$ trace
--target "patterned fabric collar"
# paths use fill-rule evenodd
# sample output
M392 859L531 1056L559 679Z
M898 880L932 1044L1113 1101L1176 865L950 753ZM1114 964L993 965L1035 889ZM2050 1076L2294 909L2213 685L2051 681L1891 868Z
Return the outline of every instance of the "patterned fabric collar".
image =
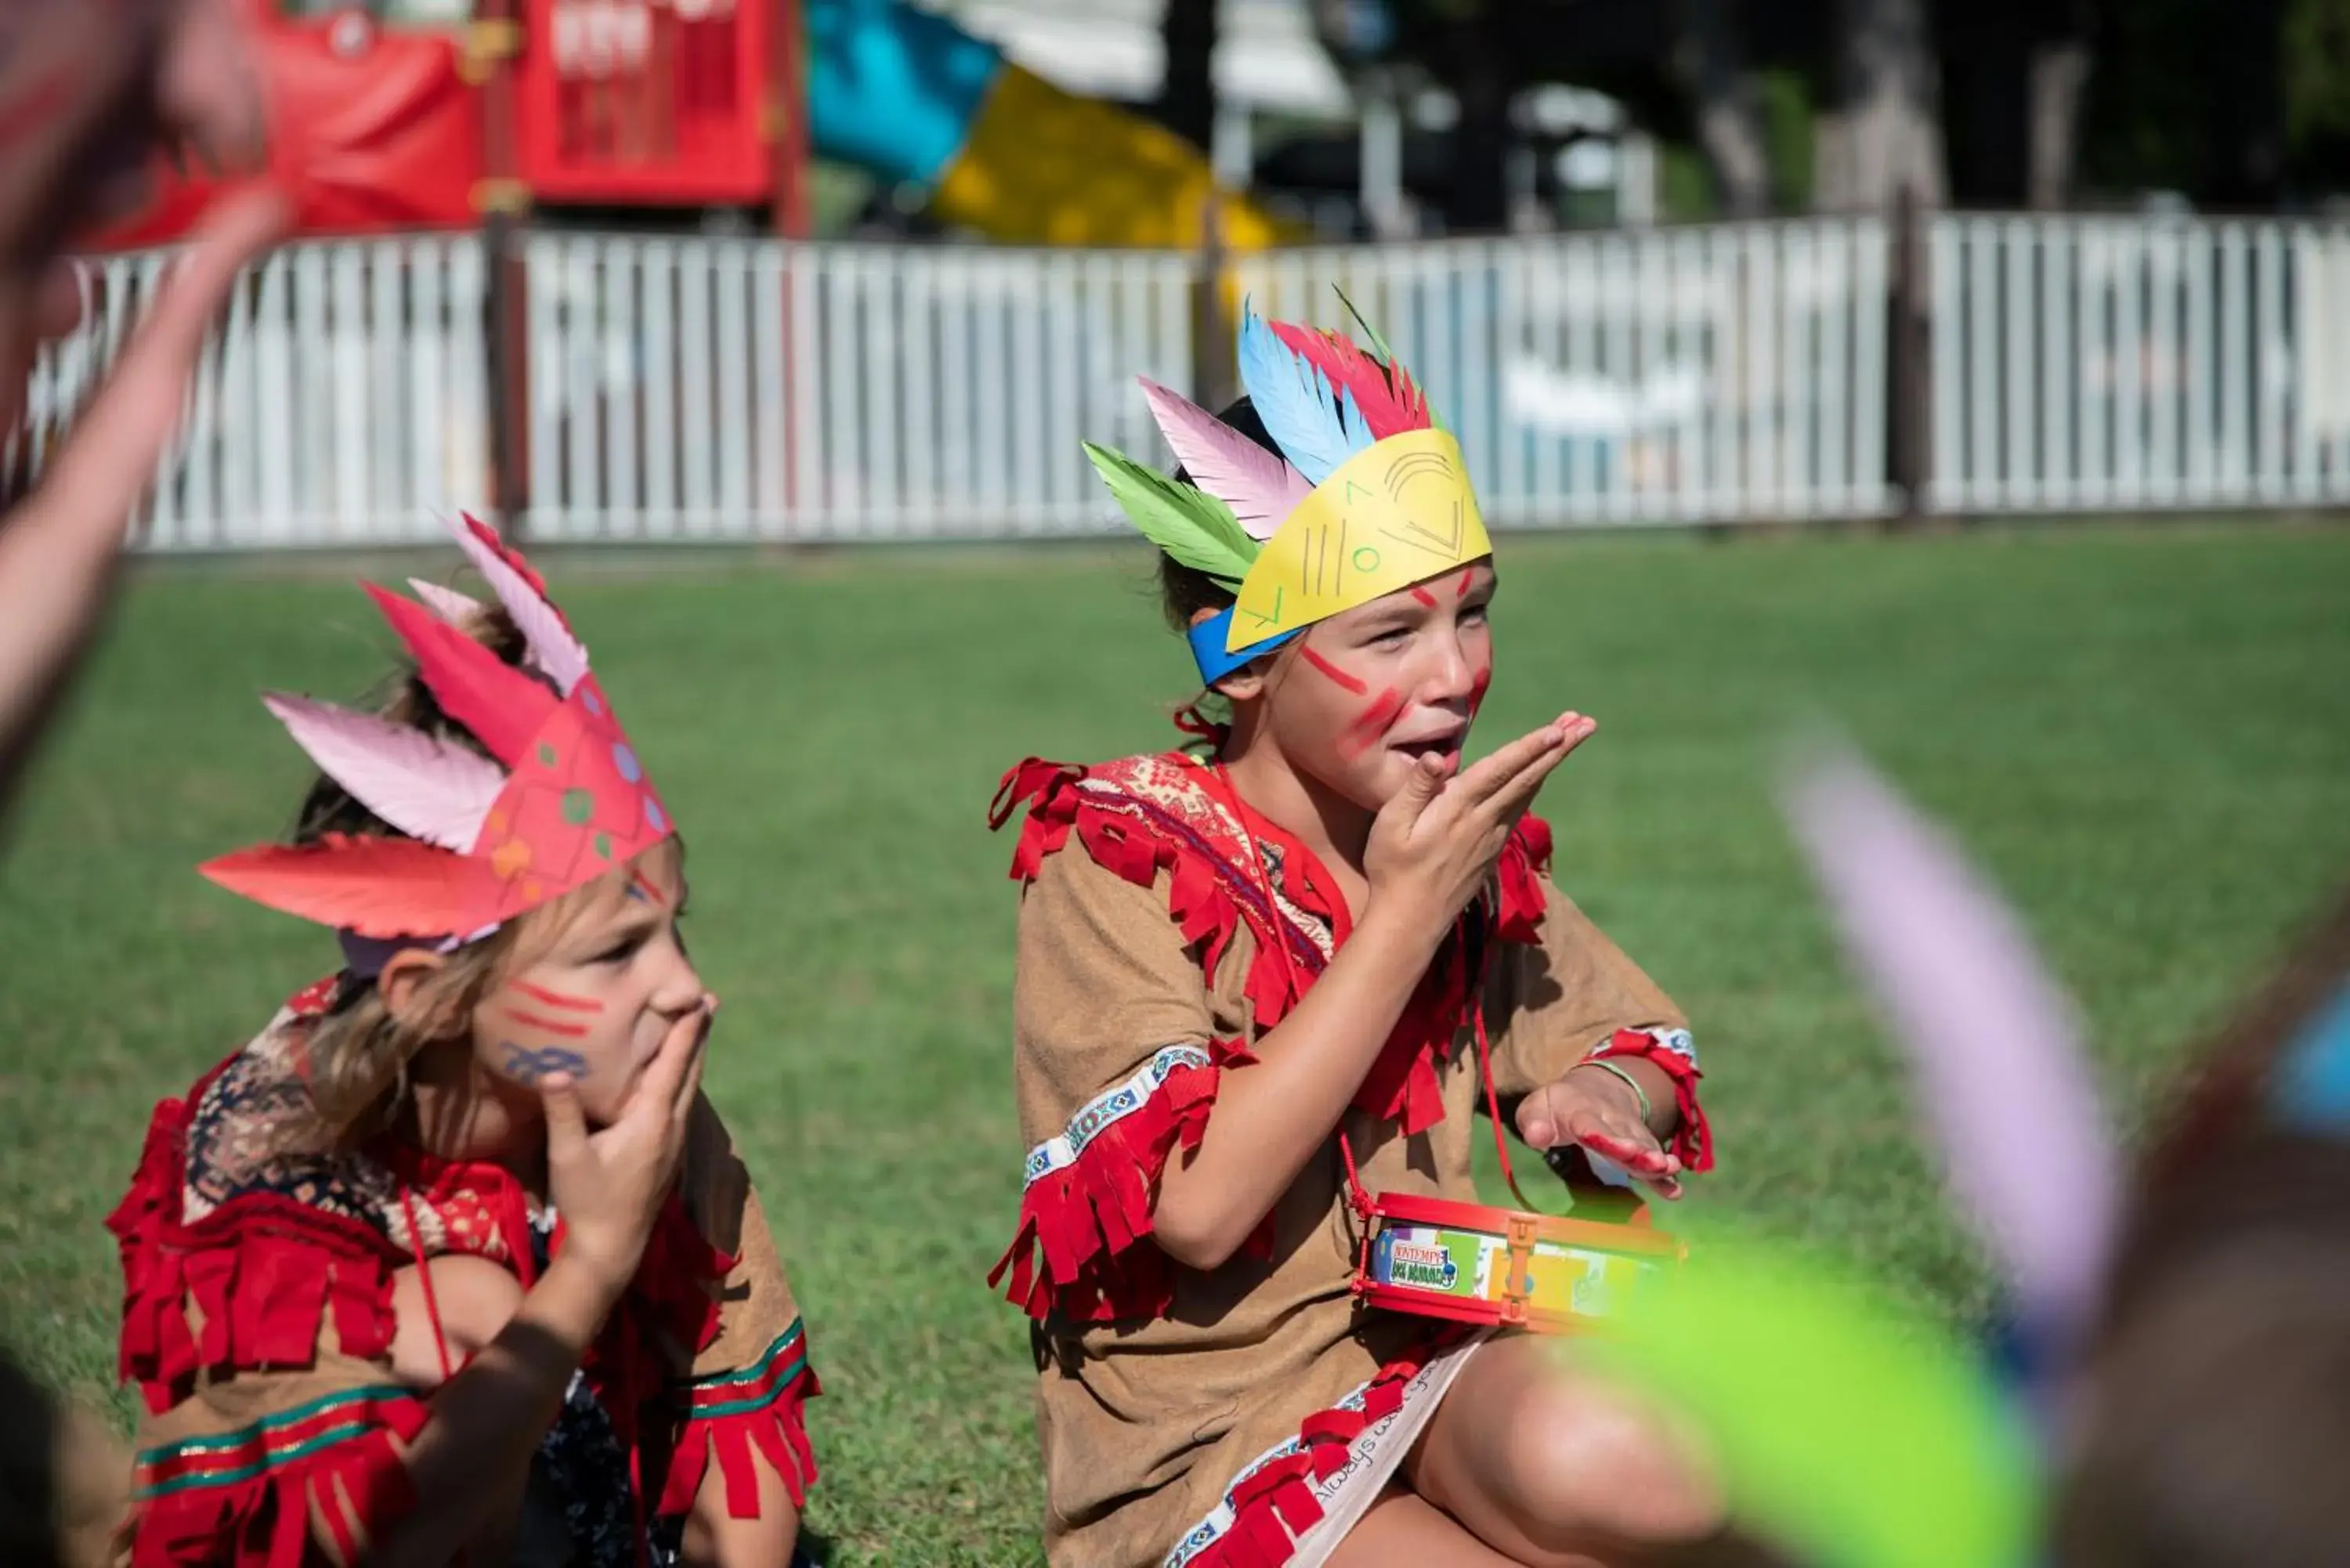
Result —
M1268 939L1277 920L1307 982L1326 965L1351 928L1351 918L1335 879L1297 838L1218 786L1211 769L1183 752L1136 756L1090 770L1076 784L1081 794L1108 809L1128 812L1148 830L1211 857L1224 886L1261 940Z
M265 1193L336 1218L365 1223L402 1256L467 1253L514 1266L528 1241L512 1232L527 1228L536 1206L512 1173L487 1162L452 1162L380 1138L357 1149L319 1148L303 1073L303 1049L316 1014L307 992L279 1012L261 1035L225 1064L203 1085L189 1119L182 1202L184 1220L194 1224L233 1199Z

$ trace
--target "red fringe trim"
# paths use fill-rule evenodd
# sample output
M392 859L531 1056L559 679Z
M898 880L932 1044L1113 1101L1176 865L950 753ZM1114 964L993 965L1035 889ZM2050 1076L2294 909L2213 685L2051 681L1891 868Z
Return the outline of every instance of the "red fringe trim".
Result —
M1310 1416L1300 1425L1301 1449L1264 1466L1232 1489L1234 1519L1226 1531L1189 1563L1188 1568L1284 1568L1295 1552L1295 1540L1321 1521L1324 1510L1313 1492L1313 1484L1336 1473L1347 1462L1352 1442L1367 1428L1400 1408L1405 1387L1438 1346L1429 1352L1387 1364L1366 1388L1363 1408L1331 1407Z
M1603 1047L1589 1054L1586 1060L1636 1057L1646 1060L1666 1073L1673 1083L1680 1121L1670 1149L1688 1172L1706 1172L1714 1168L1714 1147L1709 1121L1700 1103L1697 1086L1703 1075L1686 1056L1663 1046L1643 1030L1622 1030L1614 1034Z
M1104 1322L1158 1316L1171 1303L1173 1262L1156 1248L1136 1248L1150 1233L1158 1184L1172 1151L1195 1147L1202 1136L1224 1066L1253 1058L1232 1044L1212 1043L1211 1066L1176 1068L1139 1108L1098 1130L1072 1164L1038 1179L1024 1191L1019 1232L987 1277L990 1287L1004 1286L1006 1297L1040 1322L1055 1310L1076 1322Z
M1245 913L1225 890L1212 865L1185 844L1137 829L1135 819L1097 805L1076 787L1088 770L1031 758L1006 774L991 813L991 826L999 829L1024 803L1029 807L1010 871L1014 880L1032 880L1046 857L1065 847L1073 831L1098 865L1135 885L1149 888L1162 867L1170 873L1170 912L1188 943L1199 946L1203 976L1211 976ZM1261 1030L1275 1026L1298 999L1291 994L1291 971L1279 945L1285 934L1253 925L1257 950L1244 988ZM1326 916L1305 888L1293 887L1289 893L1305 907ZM1312 966L1301 961L1302 979L1310 983Z
M1500 894L1495 929L1499 940L1533 946L1541 940L1540 929L1547 904L1538 877L1549 871L1554 851L1553 832L1544 821L1530 815L1521 818L1504 846L1498 867Z
M713 1455L721 1471L728 1515L737 1519L758 1518L758 1480L754 1455L763 1457L784 1482L793 1507L804 1509L808 1490L819 1480L819 1472L805 1424L805 1403L823 1392L812 1369L804 1368L770 1404L757 1409L687 1421L682 1430L655 1511L662 1516L684 1513L692 1509Z
M261 1195L237 1199L192 1225L182 1223L182 1198L189 1106L200 1099L209 1077L185 1101L167 1100L157 1106L130 1189L106 1222L117 1240L125 1282L119 1376L140 1383L150 1408L159 1414L175 1403L198 1369L252 1369L312 1366L322 1324L330 1313L344 1354L369 1358L388 1352L394 1327L387 1243L366 1225L319 1213L290 1199ZM191 1304L203 1315L201 1337L190 1325Z
M427 1417L423 1404L411 1400L374 1407L386 1424L244 1480L184 1488L146 1500L137 1506L130 1558L130 1568L303 1568L317 1560L310 1546L311 1508L314 1501L343 1562L360 1561L362 1532L371 1538L416 1506L412 1484L394 1441L411 1442Z
M1020 1231L989 1277L992 1286L1011 1273L1007 1296L1039 1319L1055 1306L1077 1322L1104 1322L1161 1313L1172 1297L1169 1263L1155 1249L1123 1256L1148 1231L1156 1184L1179 1137L1186 1148L1197 1144L1216 1090L1215 1072L1176 1074L1147 1106L1097 1137L1076 1164L1037 1183L1024 1195ZM1000 830L1024 805L1028 809L1010 869L1013 879L1026 882L1075 836L1099 866L1136 886L1149 888L1168 871L1170 915L1200 954L1203 981L1211 978L1243 919L1249 919L1255 950L1243 990L1260 1032L1278 1026L1319 971L1320 961L1284 959L1286 931L1247 910L1230 895L1211 859L1177 837L1150 831L1135 817L1097 802L1078 787L1089 770L1030 757L1004 774L990 810L990 826ZM1466 945L1456 937L1422 981L1353 1100L1357 1107L1414 1135L1442 1120L1439 1067L1476 997L1479 977L1468 974ZM1496 934L1504 940L1537 942L1545 903L1538 876L1551 859L1552 837L1546 824L1528 815L1514 829L1500 860ZM1336 896L1299 876L1285 891L1294 901L1345 929L1343 908L1322 906ZM1218 1045L1219 1065L1229 1064L1231 1045Z

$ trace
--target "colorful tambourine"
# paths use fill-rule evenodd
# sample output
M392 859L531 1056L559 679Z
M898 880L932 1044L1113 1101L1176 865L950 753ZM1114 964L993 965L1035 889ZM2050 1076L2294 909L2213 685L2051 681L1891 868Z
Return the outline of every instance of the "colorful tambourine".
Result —
M1627 1311L1676 1272L1687 1252L1683 1242L1648 1224L1646 1209L1636 1210L1629 1222L1598 1222L1405 1194L1385 1193L1375 1196L1355 1284L1356 1293L1373 1307L1467 1323L1551 1333L1587 1332Z

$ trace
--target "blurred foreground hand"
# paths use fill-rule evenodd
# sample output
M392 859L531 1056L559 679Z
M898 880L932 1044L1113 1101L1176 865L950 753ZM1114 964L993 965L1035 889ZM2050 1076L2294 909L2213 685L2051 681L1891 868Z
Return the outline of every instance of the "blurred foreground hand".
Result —
M257 169L265 151L266 111L255 62L228 0L0 0L0 432L18 428L36 347L78 322L82 291L64 249L76 235L134 205L143 197L142 176L159 152L197 157L228 172ZM245 266L283 234L290 209L275 192L255 188L222 202L199 230L73 431L29 494L9 497L0 519L0 802L5 801L47 715L64 689L106 601L123 535L178 425L187 386L206 334Z

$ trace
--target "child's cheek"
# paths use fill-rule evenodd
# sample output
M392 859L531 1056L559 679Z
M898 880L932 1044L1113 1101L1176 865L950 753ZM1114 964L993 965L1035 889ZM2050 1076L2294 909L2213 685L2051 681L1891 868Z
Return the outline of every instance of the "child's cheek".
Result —
M598 1047L605 1023L605 1003L577 993L517 980L501 992L487 1008L487 1045L493 1068L514 1082L533 1087L553 1074L568 1075L585 1092L594 1085L608 1052Z

